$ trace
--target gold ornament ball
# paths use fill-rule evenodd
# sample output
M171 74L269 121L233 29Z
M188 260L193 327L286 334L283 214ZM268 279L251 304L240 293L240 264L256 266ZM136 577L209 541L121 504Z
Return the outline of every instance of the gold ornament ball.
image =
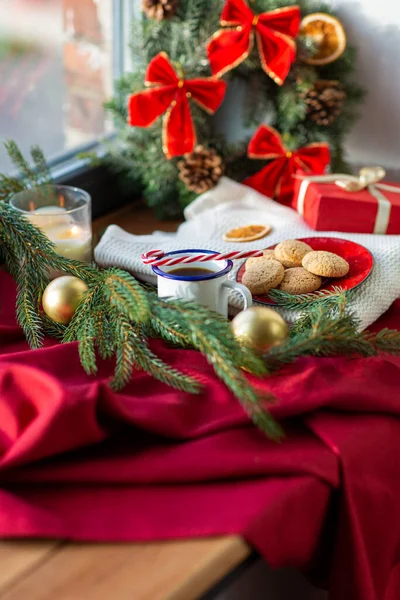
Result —
M61 276L50 282L43 293L42 302L43 308L46 314L54 321L58 323L67 325L71 320L84 293L88 290L88 286L80 278L73 276Z
M252 307L237 314L231 322L231 326L235 337L245 346L258 351L265 351L274 346L281 344L287 337L289 333L289 329L287 324L283 318L275 311L266 307L256 307Z

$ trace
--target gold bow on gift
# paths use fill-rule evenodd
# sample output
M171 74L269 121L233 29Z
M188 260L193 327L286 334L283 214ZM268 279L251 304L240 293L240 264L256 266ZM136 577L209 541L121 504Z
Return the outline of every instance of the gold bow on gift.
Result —
M349 192L358 192L382 180L386 174L385 170L382 167L376 166L374 167L364 167L359 172L359 177L351 176L346 176L346 179L336 179L334 184Z

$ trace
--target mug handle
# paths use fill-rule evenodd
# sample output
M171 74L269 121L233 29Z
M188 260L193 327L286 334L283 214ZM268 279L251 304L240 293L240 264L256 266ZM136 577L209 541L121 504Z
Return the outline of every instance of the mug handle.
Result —
M252 306L253 302L252 301L252 295L248 288L242 284L230 280L222 281L221 287L224 287L238 291L242 296L244 300L244 310Z

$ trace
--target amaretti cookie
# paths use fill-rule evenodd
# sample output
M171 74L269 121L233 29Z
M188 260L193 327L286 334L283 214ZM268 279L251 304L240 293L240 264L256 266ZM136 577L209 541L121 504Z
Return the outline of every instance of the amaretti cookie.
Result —
M302 264L302 260L306 254L312 251L312 248L306 243L296 240L286 240L276 245L274 252L277 260L283 264L287 268L300 267Z
M338 255L327 251L312 251L305 255L302 261L302 266L309 272L322 277L337 278L347 275L350 267L347 261Z
M252 257L247 260L245 264L245 266L246 270L247 270L255 266L258 266L262 261L267 260L276 260L274 250L267 249L263 251L263 256L257 257Z
M290 294L301 294L310 293L318 290L322 283L322 281L320 277L308 271L302 267L296 267L285 270L283 279L279 286L279 289Z
M248 270L247 269L243 275L242 282L250 291L254 295L262 295L267 294L270 289L275 288L281 283L284 275L284 269L280 262L273 260L265 260Z

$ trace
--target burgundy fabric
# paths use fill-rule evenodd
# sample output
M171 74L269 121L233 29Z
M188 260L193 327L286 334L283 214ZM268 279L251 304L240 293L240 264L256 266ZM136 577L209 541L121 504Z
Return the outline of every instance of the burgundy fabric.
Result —
M395 358L346 359L342 358L302 359L269 379L252 382L276 395L279 400L271 409L286 430L286 438L280 445L269 441L251 425L239 405L198 352L170 349L158 342L155 348L167 362L199 377L205 386L202 395L194 396L175 391L139 372L122 392L116 394L106 385L113 363L101 362L97 377L87 377L80 367L76 344L60 345L48 339L44 348L30 352L14 318L15 289L10 277L0 272L0 534L4 537L59 537L77 540L122 541L166 539L238 533L244 536L272 566L291 565L305 570L318 565L321 575L330 570L331 600L393 600L400 596L399 571L394 569L400 558L400 360ZM382 326L400 326L400 301L380 320ZM334 535L327 536L334 498L338 497Z

